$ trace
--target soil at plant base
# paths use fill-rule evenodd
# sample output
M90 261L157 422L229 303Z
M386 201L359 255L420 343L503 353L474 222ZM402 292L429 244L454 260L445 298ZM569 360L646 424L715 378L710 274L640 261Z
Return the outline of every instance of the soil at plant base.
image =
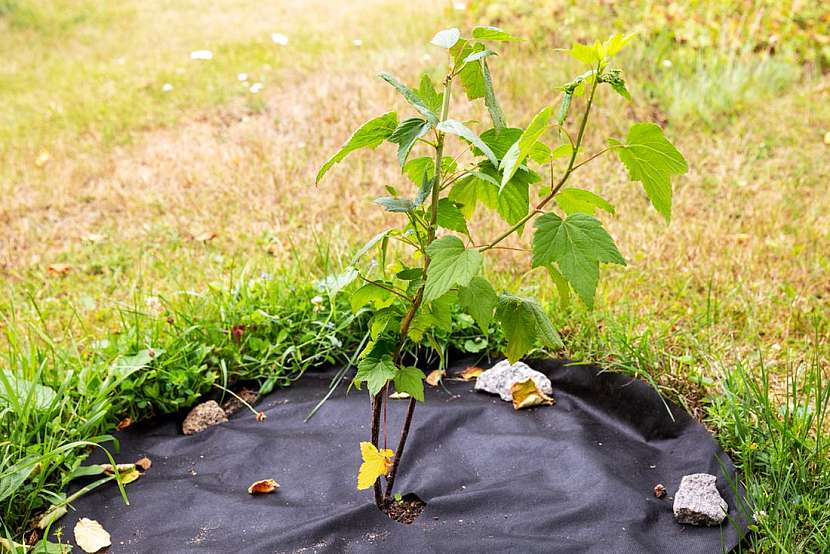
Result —
M384 511L390 518L400 523L409 524L413 523L421 514L426 506L425 502L413 495L408 495L400 500L394 500L386 504Z

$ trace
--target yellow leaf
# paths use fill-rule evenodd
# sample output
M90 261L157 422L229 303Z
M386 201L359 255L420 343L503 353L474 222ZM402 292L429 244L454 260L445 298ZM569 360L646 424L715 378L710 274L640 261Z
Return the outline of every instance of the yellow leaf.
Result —
M375 482L379 477L388 475L391 469L394 452L389 449L378 450L371 442L360 442L360 448L363 461L358 472L357 487L358 490L364 490L372 487Z
M532 379L528 378L527 380L514 383L511 388L511 392L513 400L513 405L515 410L541 405L552 405L556 402L552 397L548 396L540 390Z
M432 370L426 378L426 382L430 385L434 387L438 385L446 373L444 370Z
M458 377L465 381L469 381L477 377L482 374L484 370L482 368L471 366L472 367L467 367L464 371L459 374Z
M262 494L267 494L272 493L279 488L279 484L275 480L271 479L257 481L251 484L248 489L249 494L253 495Z
M97 521L86 518L81 518L76 525L74 529L75 542L83 551L92 554L112 545L110 535Z

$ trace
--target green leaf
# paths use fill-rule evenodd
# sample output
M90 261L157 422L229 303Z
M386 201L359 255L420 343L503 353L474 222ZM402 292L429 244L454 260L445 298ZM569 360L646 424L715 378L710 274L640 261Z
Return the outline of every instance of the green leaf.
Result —
M393 133L397 125L397 116L395 112L390 112L369 121L356 130L334 155L326 161L319 171L316 177L315 183L318 184L331 167L335 164L341 161L350 153L358 149L367 147L374 148L378 146Z
M341 274L330 274L323 279L317 282L317 288L330 294L334 295L354 281L359 276L357 271L353 266L348 266Z
M519 39L506 32L499 28L490 26L478 26L473 29L472 34L473 38L480 40L484 40L506 42L518 41Z
M534 301L507 294L502 294L499 299L495 317L501 322L507 341L506 354L510 363L514 363L530 351L538 340L545 346L551 348L563 347L560 338L543 309Z
M575 213L582 213L594 216L599 208L611 214L615 213L614 206L600 196L589 191L575 188L564 188L553 198L563 211L568 215Z
M489 281L482 277L478 276L472 278L467 286L461 289L459 296L459 301L462 308L472 316L482 331L486 332L488 329L493 317L493 312L498 302L498 296Z
M425 303L414 318L410 326L408 337L415 342L420 343L425 333L430 330L436 328L446 331L452 331L452 309L457 300L457 296L454 292L450 292L433 301Z
M399 392L406 393L418 401L424 402L424 387L423 383L425 376L421 370L414 366L400 368L394 378L395 391Z
M563 96L558 112L557 117L557 125L562 126L567 118L570 108L573 96L573 93L569 91L566 91Z
M488 180L493 178L478 172L457 181L449 192L449 199L460 204L459 210L468 219L472 217L479 201L488 207L495 210L498 196L498 183L493 183Z
M409 212L415 209L415 204L412 199L400 197L381 197L374 200L375 203L385 208L387 211L395 213L404 213Z
M16 376L11 370L3 369L0 373L0 407L8 406L12 412L19 410L18 416L22 417L31 410L40 411L48 409L54 401L56 394L52 388Z
M510 148L501 161L500 168L502 171L501 187L503 188L510 180L518 169L523 160L527 157L530 152L547 128L552 114L552 107L546 107L534 116L531 122L516 142Z
M388 228L380 232L373 237L362 246L356 253L352 259L350 265L352 266L367 252L372 248L379 242L385 238L392 230L392 228Z
M575 42L569 52L573 58L593 68L597 66L603 58L599 51L599 47L598 43L591 45L587 45Z
M453 134L459 136L469 142L481 151L494 165L498 165L498 161L490 148L483 142L479 136L458 120L448 119L439 123L436 127L441 132Z
M429 178L426 172L423 173L422 181L415 198L414 203L415 207L421 206L430 195L433 189L434 179Z
M567 280L556 267L552 265L548 265L546 268L552 280L557 288L561 307L566 308L570 305L571 295L570 285Z
M437 222L440 227L466 234L469 234L465 217L456 204L448 198L440 198L438 206L438 217Z
M420 118L410 118L400 123L388 140L393 143L398 144L398 157L400 165L403 167L413 146L416 144L417 140L426 134L432 127L430 123Z
M497 211L508 224L513 225L527 215L529 208L529 189L527 181L513 177L498 193L497 207ZM519 172L518 176L522 176Z
M666 139L660 127L652 123L638 123L630 128L625 144L610 138L608 142L628 170L630 179L642 182L645 191L655 208L663 215L667 222L671 219L671 210L672 192L670 179L672 175L679 175L688 172L688 165L681 153Z
M353 292L350 299L351 306L353 313L357 313L360 309L369 304L373 304L375 309L378 310L385 308L393 304L396 298L394 294L386 289L373 283L368 283Z
M490 114L493 124L496 129L501 129L507 127L507 123L502 109L496 97L491 76L487 62L482 60L482 73L485 89L485 104Z
M377 358L369 356L359 362L357 371L353 381L357 386L365 382L370 393L373 397L381 391L388 381L394 379L397 373L397 369L391 357L387 357Z
M533 238L532 251L532 266L537 267L544 267L556 262L561 272L588 306L592 307L599 276L599 263L604 262L625 265L625 261L610 236L598 220L586 214L578 213L569 216L564 220L552 213L545 213L535 221L536 231Z
M374 313L370 321L370 334L373 340L377 340L393 323L400 320L400 315L397 310L392 307L381 309Z
M427 248L427 252L431 259L428 271L424 294L424 301L430 301L440 297L450 290L454 286L466 286L479 271L483 260L481 253L476 249L466 249L462 241L454 236L446 236L433 241Z
M609 58L614 56L618 53L637 36L636 31L625 35L619 34L613 35L603 43L603 52L605 56Z
M434 36L430 42L430 44L443 48L449 49L456 45L460 38L461 34L459 28L452 28L440 31Z
M486 86L485 79L481 63L463 63L463 60L476 53L485 51L486 47L480 43L473 44L465 43L464 47L459 51L456 57L456 66L461 65L458 75L460 81L468 99L472 101L486 96Z
M612 69L605 73L600 78L600 82L611 84L612 89L627 100L632 101L630 94L626 88L624 80L622 79L620 70L616 69Z
M433 158L426 156L408 160L403 169L404 172L413 183L420 186L422 182L425 173L430 181L435 175ZM450 173L455 171L457 167L455 160L450 157L446 156L442 158L442 174Z
M380 73L379 76L398 90L407 101L411 105L427 119L427 121L434 125L438 123L438 116L429 108L424 100L413 90L399 81L391 75L386 73Z
M436 91L431 79L427 73L423 73L419 86L418 94L432 111L436 113L439 113L442 107L443 99L443 94Z

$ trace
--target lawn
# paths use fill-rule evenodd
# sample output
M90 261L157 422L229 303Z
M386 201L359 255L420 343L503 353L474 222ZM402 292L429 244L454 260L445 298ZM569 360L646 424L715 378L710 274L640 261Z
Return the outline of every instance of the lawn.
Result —
M606 136L623 136L631 120L657 121L689 161L690 172L675 182L673 219L668 226L642 195L626 183L624 169L611 157L601 157L578 174L578 186L603 194L618 210L606 223L629 265L605 267L594 309L561 302L546 276L519 256L507 255L486 269L494 282L542 298L565 342L557 357L588 360L642 377L681 404L713 431L742 470L756 520L746 551L817 552L830 549L830 464L825 406L830 392L830 194L830 10L819 3L679 2L665 9L648 2L609 2L590 9L557 1L426 2L399 4L382 0L349 3L229 0L215 2L0 0L0 277L4 294L0 299L0 516L7 541L29 539L33 519L59 497L90 442L109 445L107 435L127 416L136 421L188 407L217 384L256 379L267 388L288 384L312 364L344 360L364 337L366 321L313 288L316 280L345 266L355 248L390 222L390 215L370 204L389 184L404 184L390 148L350 156L315 187L316 170L354 128L402 101L375 74L384 69L411 83L443 62L429 40L438 29L493 23L525 38L492 63L494 81L510 123L526 126L535 106L558 103L558 88L580 69L556 48L624 31L639 31L638 41L620 57L634 101L606 96L597 106L585 151L599 151ZM475 334L459 323L443 340L461 349ZM455 117L484 122L488 114L482 103ZM481 211L479 228L495 229L496 219ZM239 342L232 330L257 328ZM211 60L191 58L199 49L212 52Z

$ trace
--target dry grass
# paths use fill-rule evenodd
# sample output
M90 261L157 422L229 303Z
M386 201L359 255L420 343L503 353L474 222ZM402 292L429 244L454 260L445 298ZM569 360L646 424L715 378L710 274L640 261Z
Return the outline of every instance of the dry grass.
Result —
M334 170L319 189L312 185L317 167L357 125L394 105L405 110L391 89L373 76L383 68L410 80L441 60L425 45L442 12L438 1L428 6L433 16L412 25L413 16L383 0L334 8L332 3L283 2L265 18L260 3L227 0L205 9L201 3L180 4L172 13L165 3L135 10L130 22L140 31L129 39L133 49L153 53L160 36L151 16L162 11L164 29L187 29L157 55L159 60L220 39L259 40L273 29L300 29L305 36L268 76L268 86L257 98L232 92L224 104L189 110L172 125L131 128L129 143L108 147L99 135L64 131L50 145L51 160L39 168L33 142L6 153L11 168L0 213L0 266L16 297L28 292L45 305L45 313L65 321L74 305L91 330L110 322L112 306L131 300L137 288L148 294L201 287L245 263L263 271L297 261L315 264L323 241L339 254L384 226L389 216L369 203L389 184L403 185L391 148L355 155ZM611 272L600 293L599 309L609 317L625 317L640 334L663 334L681 357L698 341L727 364L760 347L769 357L803 361L818 330L827 353L830 234L830 197L828 193L828 149L821 137L830 127L830 101L827 80L805 78L798 86L748 111L716 133L694 125L694 121L669 121L668 132L690 161L691 172L677 183L674 220L668 229L612 158L604 158L578 171L574 184L604 192L617 206L619 215L608 224L631 265ZM495 77L513 121L526 123L530 108L554 97L553 85L568 69L527 74L527 66L554 63L524 45L495 63ZM599 149L607 135L622 135L630 119L662 118L658 108L642 101L630 108L610 98L598 106L587 150ZM507 256L490 268L547 298L551 293L548 283ZM494 233L495 219L484 216L474 236L481 240ZM48 264L67 262L73 269L63 278L49 277ZM485 120L480 105L454 115ZM89 46L75 46L71 55L88 55ZM363 47L353 47L351 38L364 38ZM193 240L215 233L210 241ZM382 29L373 39L368 29Z

